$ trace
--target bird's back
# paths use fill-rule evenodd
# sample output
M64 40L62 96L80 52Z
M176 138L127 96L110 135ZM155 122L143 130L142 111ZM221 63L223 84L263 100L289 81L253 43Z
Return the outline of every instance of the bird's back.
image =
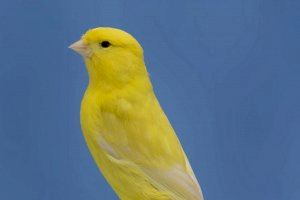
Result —
M107 180L112 186L120 198L125 200L142 199L150 199L165 200L170 199L179 200L188 199L203 200L201 190L187 159L179 141L173 129L161 108L153 92L151 87L147 90L139 90L138 88L144 88L143 81L139 82L137 82L110 93L104 93L90 87L86 92L82 102L81 113L81 124L87 143L98 166Z

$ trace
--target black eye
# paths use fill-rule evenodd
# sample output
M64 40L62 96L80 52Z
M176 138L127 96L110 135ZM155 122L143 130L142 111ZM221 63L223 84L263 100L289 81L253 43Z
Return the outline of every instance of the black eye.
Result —
M109 41L103 41L99 44L104 48L107 48L111 45Z

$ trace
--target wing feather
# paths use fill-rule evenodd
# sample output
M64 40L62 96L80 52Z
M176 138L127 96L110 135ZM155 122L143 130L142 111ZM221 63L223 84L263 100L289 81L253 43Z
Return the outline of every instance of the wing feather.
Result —
M155 186L157 189L169 194L174 200L203 200L203 196L198 182L186 156L185 157L186 162L186 166L177 165L173 166L166 170L162 170L157 168L151 168L139 165L128 159L129 158L122 157L118 154L118 150L115 149L107 142L101 137L97 142L101 149L105 151L105 152L112 162L119 164L125 165L136 168L138 172L139 171L145 175L144 177L149 181L151 185Z

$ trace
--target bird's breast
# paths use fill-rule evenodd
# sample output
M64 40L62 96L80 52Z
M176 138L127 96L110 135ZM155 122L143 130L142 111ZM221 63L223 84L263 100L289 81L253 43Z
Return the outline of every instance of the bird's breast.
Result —
M122 135L128 122L138 115L137 110L137 105L134 105L130 100L121 97L106 99L102 96L94 93L93 94L86 92L81 105L81 112L80 116L82 129L85 135L89 135L92 136L101 134L105 136L105 138L110 137L118 137Z

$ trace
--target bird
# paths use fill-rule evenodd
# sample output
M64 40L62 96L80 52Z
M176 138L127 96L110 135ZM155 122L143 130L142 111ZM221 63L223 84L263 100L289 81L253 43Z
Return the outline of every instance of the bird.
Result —
M96 164L107 181L121 200L203 200L202 191L187 157L177 136L162 108L155 94L144 60L144 52L142 47L132 35L120 29L109 27L96 27L86 31L78 41L68 47L82 56L88 73L89 81L81 103L80 114L80 124L87 145Z

